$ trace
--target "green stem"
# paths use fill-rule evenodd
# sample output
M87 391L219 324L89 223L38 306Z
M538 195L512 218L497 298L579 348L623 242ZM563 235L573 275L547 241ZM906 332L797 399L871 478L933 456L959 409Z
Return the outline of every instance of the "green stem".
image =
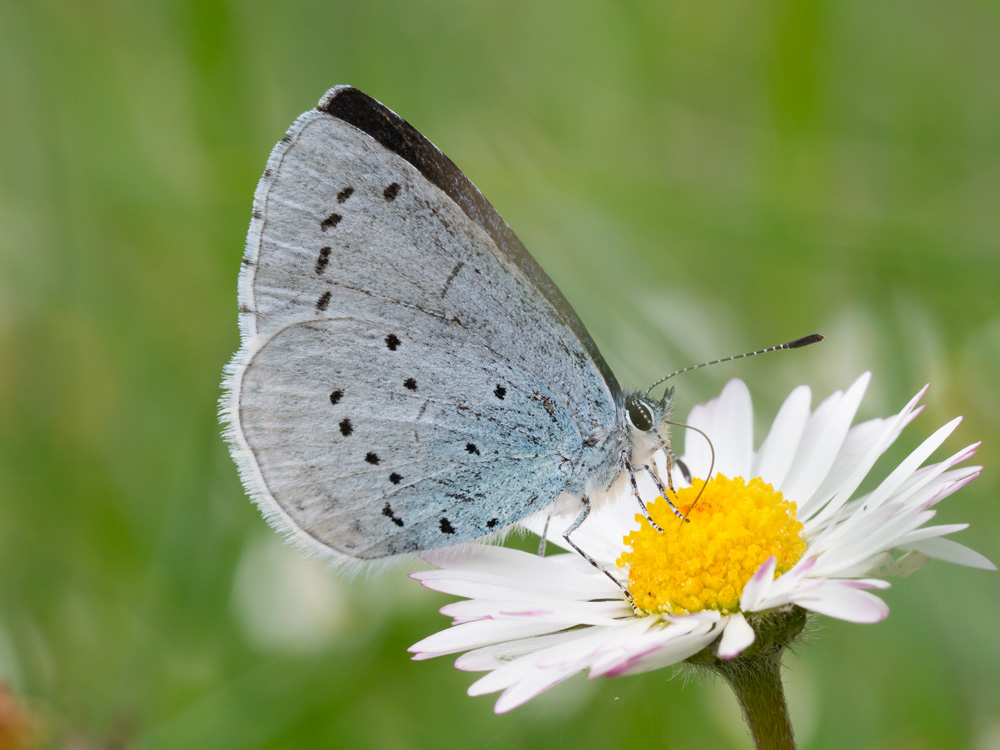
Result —
M795 746L792 727L790 721L781 683L781 660L779 654L747 659L721 660L712 668L725 679L734 691L757 750L794 750Z
M714 645L689 658L686 662L711 670L725 679L736 695L757 750L795 750L794 737L781 682L781 660L784 650L800 633L806 622L806 612L797 606L783 611L750 615L746 618L754 629L756 637L753 645L735 658L722 659L715 655Z

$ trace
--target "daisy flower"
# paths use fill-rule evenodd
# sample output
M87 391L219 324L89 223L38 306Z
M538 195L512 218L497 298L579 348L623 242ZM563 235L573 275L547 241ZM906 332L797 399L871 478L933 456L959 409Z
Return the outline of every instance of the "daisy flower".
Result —
M630 491L591 514L572 539L622 583L620 587L566 546L561 534L573 519L552 519L546 538L568 552L543 557L503 547L481 546L423 553L422 558L438 568L412 574L426 587L464 598L441 609L453 624L409 648L416 660L458 653L457 669L486 673L468 688L472 696L500 692L495 712L508 712L581 670L592 678L634 674L684 662L721 665L763 650L776 657L803 627L807 611L858 623L875 623L888 616L888 606L872 592L889 587L884 577L907 575L933 558L982 569L996 569L985 557L944 537L965 528L966 524L930 525L934 505L978 476L981 466L958 466L975 455L976 443L936 464L923 465L960 423L958 418L938 429L870 491L858 494L876 462L918 413L926 386L896 415L851 426L871 376L866 373L844 392L836 392L811 411L809 387L801 386L788 395L759 450L754 449L751 398L743 382L732 380L717 399L693 409L687 422L712 437L716 460L712 479L705 485L712 458L707 441L689 436L682 460L695 478L688 485L680 477L673 503L690 522L680 523L662 497L647 506L656 528L638 510ZM532 531L542 532L545 519L542 515L525 522ZM653 482L640 480L640 495L656 496ZM656 458L661 475L666 475L663 455Z

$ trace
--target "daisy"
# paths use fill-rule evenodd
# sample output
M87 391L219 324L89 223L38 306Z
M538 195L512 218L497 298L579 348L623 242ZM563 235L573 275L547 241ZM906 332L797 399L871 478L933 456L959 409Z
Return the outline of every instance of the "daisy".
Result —
M923 465L961 421L956 418L936 431L869 492L858 493L875 463L919 412L926 386L896 415L851 426L871 376L866 373L845 392L837 392L810 411L811 390L801 385L788 396L759 449L754 451L751 398L743 382L732 380L717 399L693 409L687 422L712 438L716 465L707 485L712 458L709 444L694 434L681 459L695 478L688 484L674 470L677 490L671 501L690 522L680 523L663 497L648 505L652 527L629 491L597 511L573 534L573 540L622 583L621 588L565 545L561 533L573 519L552 519L546 539L568 551L543 557L503 547L479 546L421 554L436 569L412 574L427 588L466 598L441 608L453 625L410 647L416 660L458 653L457 669L487 673L469 687L472 696L500 692L495 712L507 712L578 672L586 671L591 678L633 674L690 661L725 673L726 665L755 656L771 665L780 695L779 654L804 626L807 611L858 623L875 623L888 616L888 606L872 592L889 587L884 577L907 575L933 558L984 569L996 569L985 557L944 537L965 528L966 524L930 526L934 505L978 476L981 466L958 467L975 454L976 443L937 464ZM546 518L537 516L525 522L529 529L541 533ZM651 481L638 487L644 498L657 494ZM753 730L745 698L733 684ZM665 470L663 455L656 458L662 476Z

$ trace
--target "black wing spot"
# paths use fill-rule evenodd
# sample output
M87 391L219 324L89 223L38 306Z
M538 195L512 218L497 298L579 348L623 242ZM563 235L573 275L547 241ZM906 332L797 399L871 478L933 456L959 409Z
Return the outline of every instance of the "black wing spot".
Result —
M389 475L389 479L392 484L397 485L401 482L402 476L394 472Z
M330 247L326 246L321 248L315 266L315 272L317 275L322 274L329 262L329 258L331 251Z
M349 436L353 431L353 427L349 419L346 418L339 422L339 427L340 431L343 436Z
M379 456L373 452L368 452L364 460L370 464L376 465L379 464L380 460Z
M338 203L343 203L352 195L354 191L354 187L346 187L338 193L337 198Z
M394 334L390 334L385 338L385 342L389 351L395 351L401 343L400 339Z
M325 311L329 304L332 295L330 291L326 291L319 297L316 304L316 308L321 311Z
M452 534L456 533L454 528L450 522L448 518L441 518L440 522L440 526L442 533L447 534Z
M388 186L384 189L383 194L385 199L390 202L394 200L397 196L400 190L400 184L393 182Z
M332 213L320 223L321 229L325 231L330 228L336 227L342 219L342 215L336 213Z
M494 391L494 395L495 395L497 399L502 400L506 397L506 390L503 386L497 385Z
M254 219L258 220L262 218L262 214L259 210L255 210L252 214L253 219Z
M417 390L417 384L414 378L408 378L404 381L404 385L408 390L415 391Z
M497 518L492 518L491 520L487 522L486 526L491 529L496 527L499 523L499 519Z
M404 524L403 520L395 515L389 503L386 503L382 510L383 515L387 516L393 523L400 527L402 527Z
M343 391L339 389L332 391L330 395L330 400L331 404L335 405L341 401L343 395Z
M479 450L474 443L467 443L466 448L465 446L466 451L470 454L481 455Z

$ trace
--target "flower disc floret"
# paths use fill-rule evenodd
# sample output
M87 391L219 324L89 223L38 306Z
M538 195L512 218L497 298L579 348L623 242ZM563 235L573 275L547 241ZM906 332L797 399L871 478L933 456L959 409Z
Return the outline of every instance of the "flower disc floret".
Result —
M624 537L626 550L617 561L619 566L628 567L628 589L637 610L650 614L687 614L710 609L726 614L737 612L744 587L760 566L771 556L777 559L776 577L790 570L801 558L807 546L802 535L803 526L796 518L796 506L762 479L754 478L747 482L741 477L732 479L717 474L705 487L699 499L698 494L705 482L696 479L692 486L678 491L673 505L688 519L685 523L674 515L666 499L661 497L648 506L650 517L662 530L655 529L642 514L635 515L641 527Z

